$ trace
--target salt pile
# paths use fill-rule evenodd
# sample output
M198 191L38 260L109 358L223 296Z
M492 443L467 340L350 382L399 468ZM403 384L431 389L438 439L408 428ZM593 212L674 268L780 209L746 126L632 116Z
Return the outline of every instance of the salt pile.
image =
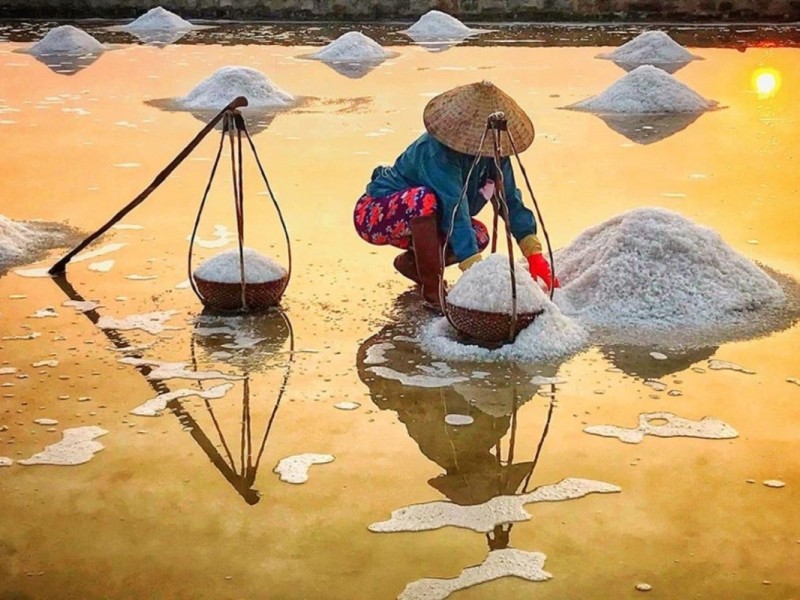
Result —
M495 313L512 314L512 292L510 266L508 257L500 254L492 254L488 258L477 263L467 270L460 278L449 293L447 299L448 303L464 308ZM516 281L517 313L532 313L544 308L548 298L535 283L528 270L518 261L514 266Z
M392 54L375 41L362 33L353 31L344 34L320 50L310 55L309 57L324 61L347 61L351 62L370 61L379 61L388 57Z
M190 110L220 110L237 97L244 96L248 99L250 107L283 107L290 106L295 100L293 96L277 87L262 73L249 67L229 66L220 69L199 84L185 96L177 99L177 103L180 108Z
M13 265L21 264L32 261L40 251L62 245L66 240L66 231L63 227L54 229L51 224L21 223L0 215L0 272Z
M194 277L218 283L241 283L239 248L220 253L204 262L195 270ZM286 269L271 259L250 248L244 248L244 267L246 283L264 283L276 281L287 275Z
M699 60L703 58L693 55L682 46L676 42L666 33L662 31L646 31L609 53L598 54L597 58L605 59L631 66L672 64L687 63L693 60Z
M716 108L719 103L704 98L687 86L659 68L649 65L642 65L628 73L600 94L566 107L570 109L602 113L647 114L698 113Z
M98 54L106 50L105 46L93 37L80 29L70 25L64 25L51 29L44 38L31 47L28 52L36 56L53 55L75 55Z
M752 320L757 310L782 308L787 302L786 294L778 284L751 261L735 252L711 229L697 225L675 212L657 208L641 208L624 213L585 231L570 245L556 254L556 263L562 286L560 304L565 313L588 325L636 328L654 330L682 329L687 330L746 324Z
M193 25L179 16L167 10L160 6L149 10L131 23L125 26L125 29L132 31L145 31L184 30L193 28Z
M462 38L481 31L472 29L454 17L437 10L431 10L420 17L418 21L408 28L405 32L415 39L421 39L425 38L434 39Z

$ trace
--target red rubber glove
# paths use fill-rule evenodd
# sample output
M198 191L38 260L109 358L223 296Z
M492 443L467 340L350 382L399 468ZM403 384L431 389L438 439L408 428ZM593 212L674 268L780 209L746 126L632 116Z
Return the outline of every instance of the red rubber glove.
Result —
M557 288L561 286L557 278L553 281L552 273L550 265L540 252L527 257L530 272L534 279L539 278L544 281L545 284L548 291L553 287Z

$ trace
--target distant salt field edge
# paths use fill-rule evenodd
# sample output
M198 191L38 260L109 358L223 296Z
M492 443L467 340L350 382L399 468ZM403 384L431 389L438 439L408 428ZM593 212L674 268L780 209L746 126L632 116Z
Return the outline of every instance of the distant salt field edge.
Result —
M14 221L0 214L0 277L10 268L32 263L44 257L49 250L57 248L64 248L72 246L80 240L81 233L69 226L59 223L54 223L34 221Z

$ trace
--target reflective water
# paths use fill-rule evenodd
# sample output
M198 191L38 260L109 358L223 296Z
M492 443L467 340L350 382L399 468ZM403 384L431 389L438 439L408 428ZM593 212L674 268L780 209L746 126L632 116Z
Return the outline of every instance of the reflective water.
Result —
M240 64L260 69L284 90L311 99L300 108L271 117L254 137L291 231L294 273L280 312L244 324L208 317L185 284L187 241L218 142L210 138L123 224L143 227L111 230L104 241L127 244L105 256L70 265L67 281L6 275L0 278L0 338L0 355L0 456L21 460L60 440L65 428L96 425L110 432L97 440L106 447L88 463L73 467L14 465L0 468L0 595L11 598L393 598L421 578L453 578L505 548L544 553L548 582L506 577L455 593L457 598L619 598L636 596L635 585L648 582L656 598L791 598L800 594L799 440L800 396L796 325L762 338L677 352L658 345L594 347L557 365L445 365L421 354L413 339L427 316L391 266L392 251L367 246L352 232L352 207L375 164L389 162L422 130L421 111L430 96L459 84L489 78L520 101L537 126L537 140L524 157L556 246L566 245L581 231L625 210L646 205L668 207L718 231L735 250L796 279L800 274L797 141L800 51L775 27L705 28L686 44L705 58L675 73L678 79L725 106L646 143L592 115L558 109L610 86L624 71L593 56L608 49L581 28L552 26L543 47L519 42L510 31L431 53L392 33L398 57L353 80L318 62L295 59L329 34L322 29L235 25L195 33L161 49L107 34L119 46L68 77L18 52L45 24L4 26L0 54L0 135L3 185L0 213L12 219L62 221L91 232L144 188L202 125L192 114L160 110L146 101L182 95L220 66ZM486 534L460 527L393 533L369 531L401 508L443 500L451 512L495 516L489 508L570 477L617 485L622 491L525 505L529 519L498 520ZM736 429L738 439L647 438L635 445L582 432L589 425L636 427L640 414L658 411L696 420L709 414ZM246 168L248 243L286 262L280 230L251 161ZM198 233L213 240L216 224L235 228L228 170L221 170ZM98 328L99 320L175 309L162 333ZM333 455L333 462L311 465L304 485L284 483L273 470L282 458L306 453ZM218 370L233 380L151 379L158 362L184 363L184 374ZM161 417L138 417L128 411L171 391ZM761 43L740 53L729 40L749 36ZM711 368L710 360L728 361L755 373ZM100 302L84 313L62 303L68 300ZM779 89L762 88L764 72L780 75ZM623 42L636 27L619 26L611 43ZM406 385L389 371L437 386ZM472 418L468 425L448 425L449 414ZM109 272L92 271L92 263L114 260ZM208 391L225 383L233 385L221 399ZM52 428L33 423L40 417L59 420ZM56 317L30 318L50 306ZM360 403L356 410L338 410L341 402ZM785 488L766 487L766 480L782 480ZM219 251L197 247L198 258Z

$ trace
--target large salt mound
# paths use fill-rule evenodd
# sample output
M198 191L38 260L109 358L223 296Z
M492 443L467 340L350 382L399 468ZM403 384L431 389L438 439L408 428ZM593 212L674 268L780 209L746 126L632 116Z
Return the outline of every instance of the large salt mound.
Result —
M604 113L648 114L685 113L696 113L713 109L719 104L715 101L705 99L687 86L659 68L644 64L630 72L613 84L601 94L567 107L573 109Z
M456 38L469 36L477 31L467 26L456 18L437 10L431 10L419 18L418 20L404 32L413 37L424 38L447 38L451 37Z
M133 31L178 30L184 30L193 28L193 25L179 16L167 10L160 6L151 9L123 28Z
M622 214L584 232L569 246L558 252L556 262L562 286L560 304L565 313L588 325L663 330L701 330L748 323L756 310L780 308L787 303L787 297L779 285L751 261L732 250L715 231L695 224L675 212L656 208L641 208Z
M51 29L44 38L32 46L27 52L36 56L49 55L80 55L101 53L106 50L105 46L89 34L71 25L65 25Z
M324 61L375 61L382 60L390 56L391 52L385 50L382 46L372 39L360 32L353 31L344 34L320 50L312 54L310 57Z
M682 46L676 42L666 33L662 31L646 31L613 51L613 52L600 54L596 57L630 65L654 65L680 63L685 63L702 58L690 53Z
M450 304L464 308L495 313L511 314L512 310L512 290L508 256L500 254L492 254L486 259L475 264L462 275L448 295L447 299ZM515 265L517 299L517 311L525 313L535 312L544 308L547 298L523 265L517 261Z
M282 107L292 105L294 97L276 86L262 73L252 68L236 66L222 67L209 77L201 82L190 92L185 97L177 99L177 103L181 108L191 110L220 110L237 97L244 96L248 99L250 107Z
M203 262L194 272L195 277L218 283L241 283L239 248L235 248L221 253ZM244 256L245 278L246 283L265 283L279 280L288 273L280 264L250 248L244 248Z

